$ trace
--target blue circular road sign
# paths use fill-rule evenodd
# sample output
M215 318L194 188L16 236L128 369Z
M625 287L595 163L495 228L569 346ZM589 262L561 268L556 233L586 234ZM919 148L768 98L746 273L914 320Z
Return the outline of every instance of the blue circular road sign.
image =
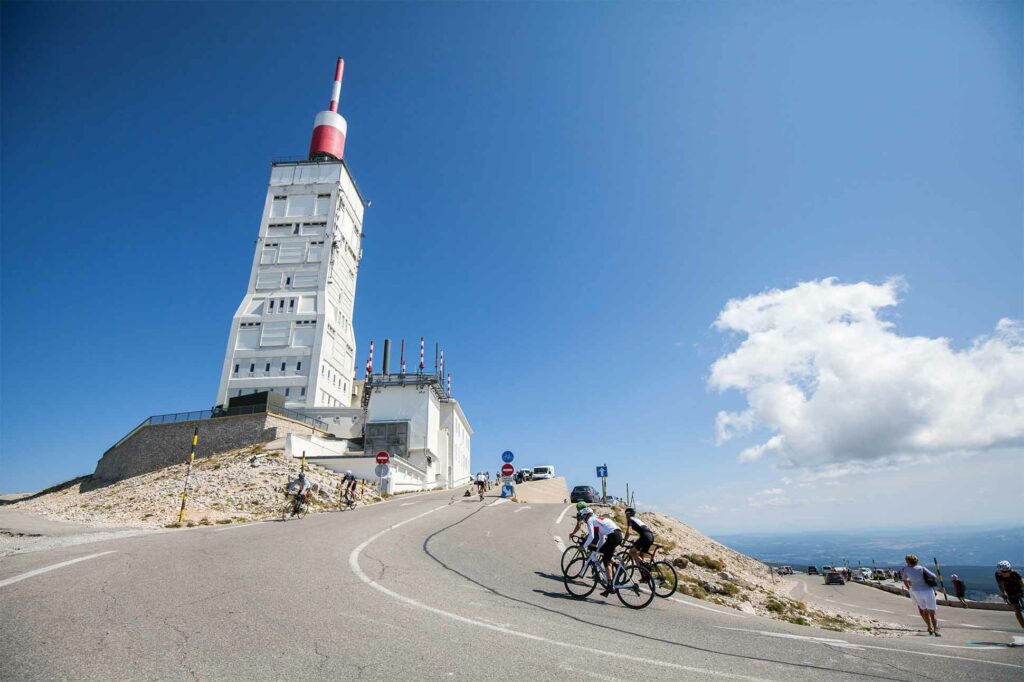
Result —
M511 463L515 457L511 451L505 451L501 457L503 462L507 463Z

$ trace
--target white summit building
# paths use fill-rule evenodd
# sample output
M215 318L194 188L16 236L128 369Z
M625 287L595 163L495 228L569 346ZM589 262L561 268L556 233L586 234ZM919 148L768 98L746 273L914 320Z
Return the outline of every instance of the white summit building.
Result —
M227 406L229 399L266 390L283 395L288 409L349 407L352 399L355 370L355 340L352 322L365 204L343 159L346 122L337 112L343 63L339 58L329 111L317 114L308 160L273 164L247 291L233 318L216 403Z

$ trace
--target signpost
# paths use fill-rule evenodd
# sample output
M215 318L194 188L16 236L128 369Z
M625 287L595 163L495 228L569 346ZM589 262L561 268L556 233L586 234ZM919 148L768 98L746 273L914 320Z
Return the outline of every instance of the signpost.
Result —
M390 474L390 470L388 466L390 459L390 454L384 450L377 453L376 458L377 465L375 469L375 473L378 478L378 495L382 495L383 491L383 482Z
M606 480L608 475L607 464L596 466L597 477L601 479L602 483L602 501L607 502L607 493Z
M505 463L511 463L514 459L514 454L510 451L505 451L502 455L502 461Z
M503 485L502 490L501 497L505 498L514 496L514 486L510 483L507 482Z
M502 476L507 477L511 477L514 473L514 468L512 464L506 463L501 467L501 472Z

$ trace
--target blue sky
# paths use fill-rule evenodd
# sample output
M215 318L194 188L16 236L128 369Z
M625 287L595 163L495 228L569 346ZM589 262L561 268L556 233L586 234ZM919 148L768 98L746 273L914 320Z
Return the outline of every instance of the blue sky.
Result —
M903 281L899 304L886 312L898 336L944 338L961 351L1004 318L1024 318L1022 6L1019 2L695 3L671 4L3 4L2 9L2 491L33 489L90 471L104 450L148 415L202 408L213 404L232 312L244 294L271 160L304 157L314 114L327 104L334 57L347 59L340 109L350 124L345 158L369 200L355 319L361 368L369 340L425 337L443 343L454 385L474 428L474 468L498 468L500 451L512 449L519 464L554 464L575 483L593 483L594 465L607 462L616 492L629 480L642 502L716 531L842 526L851 509L884 508L923 478L931 489L972 482L986 500L1015 491L998 472L1020 468L1019 437L962 448L945 459L835 478L827 495L795 501L798 471L769 457L740 464L737 454L759 440L716 442L716 414L743 411L748 396L708 385L712 365L744 338L712 326L728 301L835 276L840 283ZM963 499L942 511L942 523L1004 521L1005 512ZM905 526L937 521L921 490ZM783 489L792 504L758 506L758 493Z

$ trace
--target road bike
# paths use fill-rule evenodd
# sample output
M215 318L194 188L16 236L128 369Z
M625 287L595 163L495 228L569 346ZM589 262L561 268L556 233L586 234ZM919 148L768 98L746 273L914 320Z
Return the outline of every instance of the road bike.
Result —
M657 544L653 544L649 553L636 552L640 558L635 561L628 551L634 548L635 543L631 542L624 546L626 556L629 563L644 567L650 573L654 586L655 594L660 597L667 598L674 594L676 590L678 579L676 571L672 564L663 560L656 560L655 555L664 546Z
M587 556L581 545L586 536L581 535L573 535L569 537L573 543L563 551L560 564L561 569L564 575L570 563L577 558L584 558Z
M296 516L301 519L308 513L308 504L302 494L285 492L286 503L282 513L281 521L285 521L294 516Z
M633 609L642 609L649 605L655 596L653 579L645 567L625 562L621 554L613 558L614 571L611 588L625 607ZM608 587L605 569L601 561L601 554L594 550L588 557L579 557L571 561L563 576L563 582L568 593L577 598L586 598L597 588L598 584Z

